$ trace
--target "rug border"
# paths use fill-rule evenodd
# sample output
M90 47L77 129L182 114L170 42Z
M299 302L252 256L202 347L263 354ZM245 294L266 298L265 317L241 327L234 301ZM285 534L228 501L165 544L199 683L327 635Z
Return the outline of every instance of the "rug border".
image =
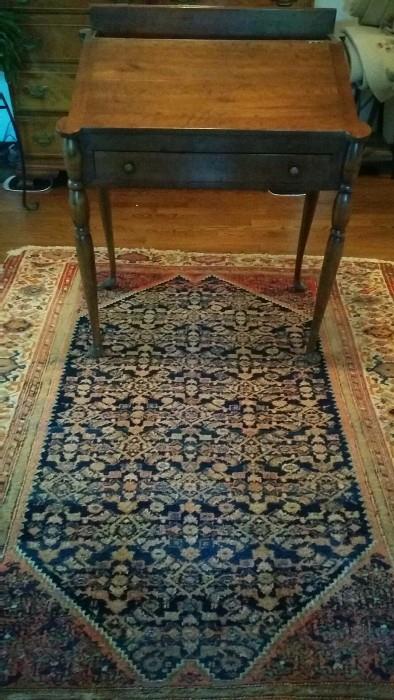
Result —
M87 691L69 688L7 690L1 695L8 700L62 700L312 700L367 700L393 700L394 683L386 683L384 688L382 684L362 683L356 682L339 684L282 684L282 688L276 688L274 683L261 684L257 687L234 688L234 690L212 688L208 691L204 688L173 688L159 689L149 688L143 691L133 687L128 688L116 687L100 690L93 688Z

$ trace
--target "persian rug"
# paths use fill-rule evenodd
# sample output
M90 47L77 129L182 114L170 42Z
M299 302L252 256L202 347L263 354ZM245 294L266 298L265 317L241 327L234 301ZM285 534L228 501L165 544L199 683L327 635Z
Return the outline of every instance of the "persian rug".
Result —
M74 251L70 248L28 248L11 254L4 267L2 315L3 345L0 368L4 399L1 416L3 445L0 585L1 597L1 697L16 700L144 700L390 699L394 698L394 474L393 470L394 368L393 265L375 261L344 259L323 325L319 350L307 359L303 353L321 260L309 256L305 262L305 294L290 293L293 259L286 256L248 255L214 255L118 249L119 287L99 294L106 355L98 361L88 356L90 338ZM107 270L105 250L98 250L98 276L103 280Z

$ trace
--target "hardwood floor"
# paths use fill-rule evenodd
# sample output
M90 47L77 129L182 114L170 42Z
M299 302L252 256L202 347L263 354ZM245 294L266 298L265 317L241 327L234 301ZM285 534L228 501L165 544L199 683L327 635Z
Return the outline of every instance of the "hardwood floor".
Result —
M220 252L244 252L295 253L303 197L275 197L267 193L232 191L138 190L118 190L112 195L115 238L116 246ZM46 194L29 196L32 201L38 200L41 206L37 212L27 212L22 209L20 195L0 190L0 255L3 260L8 250L29 244L42 245L73 245L73 232L68 209L66 188L59 187ZM394 181L386 177L361 176L358 181L353 202L353 213L348 229L344 255L394 260ZM330 223L333 193L322 193L306 253L319 255L323 254ZM91 193L91 227L95 244L104 245L96 192Z

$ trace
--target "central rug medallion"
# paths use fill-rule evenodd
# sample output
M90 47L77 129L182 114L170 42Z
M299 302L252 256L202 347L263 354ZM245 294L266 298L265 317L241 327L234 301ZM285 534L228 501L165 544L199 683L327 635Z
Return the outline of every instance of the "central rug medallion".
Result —
M140 673L153 682L163 679L190 658L219 680L238 679L307 608L313 605L372 543L359 490L322 357L312 364L304 360L305 325L300 313L211 276L195 283L179 277L146 290L126 296L108 305L101 313L105 336L105 357L98 362L87 357L90 335L87 319L80 319L74 335L19 542L19 550L65 594Z

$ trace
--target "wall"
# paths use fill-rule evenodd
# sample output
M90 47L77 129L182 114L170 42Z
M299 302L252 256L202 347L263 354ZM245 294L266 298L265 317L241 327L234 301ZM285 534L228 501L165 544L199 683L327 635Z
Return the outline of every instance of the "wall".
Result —
M315 7L326 8L337 8L337 20L341 21L350 18L350 16L347 10L349 6L349 0L315 0Z

